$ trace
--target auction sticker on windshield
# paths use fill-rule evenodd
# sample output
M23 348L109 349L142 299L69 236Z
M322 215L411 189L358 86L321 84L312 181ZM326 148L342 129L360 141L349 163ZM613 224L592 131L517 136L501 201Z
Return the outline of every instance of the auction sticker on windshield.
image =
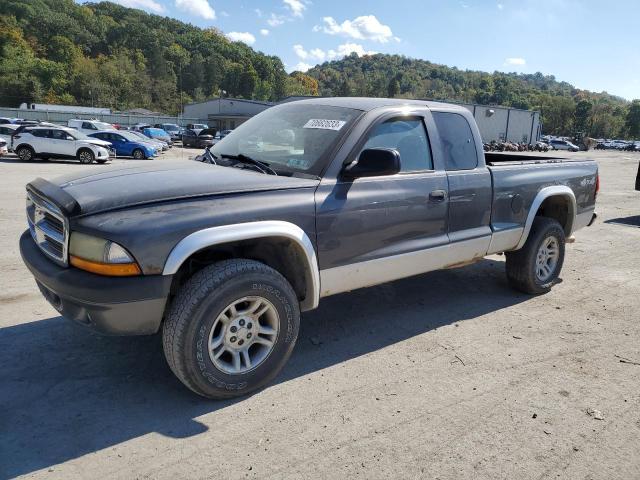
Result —
M319 119L311 119L302 127L305 128L315 129L340 130L346 123L346 121L339 120Z

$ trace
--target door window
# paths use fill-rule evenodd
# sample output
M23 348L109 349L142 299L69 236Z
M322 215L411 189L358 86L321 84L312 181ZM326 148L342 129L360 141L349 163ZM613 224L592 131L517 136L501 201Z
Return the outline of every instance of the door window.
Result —
M362 150L373 148L384 148L395 149L400 154L401 172L432 170L433 166L429 141L421 118L405 118L389 119L376 126L370 134Z
M92 123L88 122L83 122L82 124L82 128L85 129L97 130L97 129Z
M469 124L463 116L456 113L434 112L433 116L443 147L444 152L445 168L447 171L458 170L466 170L476 168L478 163L475 141Z
M31 130L30 132L33 136L41 138L46 138L47 136L48 130L44 129L37 129L35 130Z
M68 140L69 135L67 132L60 130L49 130L49 138L55 139L58 140Z

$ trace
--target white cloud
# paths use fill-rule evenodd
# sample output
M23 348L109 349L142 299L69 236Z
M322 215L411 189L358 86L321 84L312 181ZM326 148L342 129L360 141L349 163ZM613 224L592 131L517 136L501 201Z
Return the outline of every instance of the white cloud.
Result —
M300 0L283 0L284 5L289 8L293 16L298 17L302 17L303 13L307 6Z
M248 45L253 45L256 39L254 35L248 32L229 32L226 36L232 41L236 42L237 41L242 42Z
M316 48L311 50L310 51L309 53L311 58L314 58L320 61L324 60L326 56L325 52L322 49Z
M339 59L355 52L359 56L372 55L378 52L365 50L362 45L354 43L346 43L338 46L336 49L325 51L319 48L315 48L307 51L302 45L298 44L294 45L293 49L295 53L301 61L291 71L296 70L305 72L314 66L307 62L321 63L326 60L332 60Z
M497 6L497 7L499 10L503 10L504 9L504 5L502 3L498 3Z
M268 29L261 29L260 32L260 34L264 36L268 36L270 32Z
M153 0L113 0L114 2L129 8L136 8L151 11L157 13L162 13L166 10L162 5Z
M296 71L306 72L307 71L314 66L311 65L303 62L299 62L294 68L293 70Z
M296 54L300 59L304 60L309 56L308 52L304 49L302 45L298 44L297 44L293 46L293 49Z
M362 45L354 43L344 43L346 44L339 45L336 50L330 49L327 53L327 58L330 60L344 57L350 55L351 53L355 53L359 56L369 55L373 55L378 52L372 51L366 51Z
M216 15L215 11L208 2L207 0L175 0L175 4L176 8L183 10L193 15L209 20L216 20Z
M359 16L353 20L346 20L339 25L333 17L323 17L325 25L321 26L316 25L312 30L319 31L332 35L339 35L356 39L376 41L382 43L386 43L391 39L400 40L394 37L390 27L381 23L374 15Z
M255 9L254 10L254 11L258 17L262 17L263 15L263 11L262 13L261 9L257 8Z
M271 27L275 27L281 25L285 22L285 17L281 15L277 15L273 13L272 12L267 22Z
M506 58L504 64L508 66L522 66L526 65L526 60L523 58L516 57Z
M302 60L315 60L321 62L326 58L327 54L322 49L318 48L311 49L310 51L305 50L303 46L299 44L293 45L293 49L297 56Z
M230 15L229 13L225 11L221 11L220 14L223 17L229 17Z

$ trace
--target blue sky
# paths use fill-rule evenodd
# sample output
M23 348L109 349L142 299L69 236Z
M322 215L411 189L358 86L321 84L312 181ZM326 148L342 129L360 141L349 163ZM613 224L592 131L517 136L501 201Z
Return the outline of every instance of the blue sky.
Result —
M604 91L629 99L640 98L640 0L615 0L608 2L590 0L377 0L359 1L337 0L246 0L240 1L196 0L114 0L121 4L172 17L203 27L216 27L233 39L244 41L256 49L282 58L288 70L307 68L325 60L337 58L353 51L362 54L369 52L395 53L465 69L488 71L544 72L581 88L599 92Z

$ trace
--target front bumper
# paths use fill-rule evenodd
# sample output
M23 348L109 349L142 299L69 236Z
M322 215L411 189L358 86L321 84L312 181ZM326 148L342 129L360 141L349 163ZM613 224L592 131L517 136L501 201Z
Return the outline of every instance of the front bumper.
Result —
M44 297L63 317L107 335L143 335L155 333L160 327L171 285L172 276L155 275L132 277L107 277L94 274L72 267L68 268L60 267L45 257L33 241L28 230L20 238L20 251L24 262L33 275Z

